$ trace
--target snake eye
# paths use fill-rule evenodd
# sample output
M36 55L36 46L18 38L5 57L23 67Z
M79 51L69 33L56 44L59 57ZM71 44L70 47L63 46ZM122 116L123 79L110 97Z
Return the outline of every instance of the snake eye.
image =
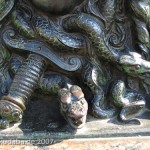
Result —
M134 67L138 70L142 67L140 65L136 65L136 67Z

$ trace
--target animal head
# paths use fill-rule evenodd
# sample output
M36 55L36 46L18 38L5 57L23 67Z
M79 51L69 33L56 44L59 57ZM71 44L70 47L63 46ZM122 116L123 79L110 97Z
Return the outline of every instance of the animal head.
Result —
M150 62L148 61L143 59L141 55L135 52L131 52L127 55L122 55L119 60L119 64L118 68L120 69L129 75L135 77L145 78L149 78L150 76Z
M58 94L60 101L60 109L62 114L66 120L72 127L76 129L81 128L83 127L86 121L87 112L88 108L88 105L84 97L84 95L80 87L73 85L70 89L70 90L64 88L59 90Z

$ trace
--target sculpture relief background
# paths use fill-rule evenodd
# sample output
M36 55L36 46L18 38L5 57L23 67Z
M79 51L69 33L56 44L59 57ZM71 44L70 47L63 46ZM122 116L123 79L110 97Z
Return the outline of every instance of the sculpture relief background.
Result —
M1 118L0 123L0 128L8 128L10 123L21 121L25 109L35 93L40 93L45 97L54 95L58 97L59 105L61 114L66 120L70 126L76 129L83 127L86 121L87 112L91 114L98 119L105 119L117 116L119 121L126 124L130 123L135 124L140 124L140 121L135 117L145 109L147 100L146 98L150 91L150 63L149 58L150 40L149 36L150 20L150 4L149 0L81 0L64 0L60 1L56 0L46 0L42 1L38 0L0 0L0 92L0 114Z

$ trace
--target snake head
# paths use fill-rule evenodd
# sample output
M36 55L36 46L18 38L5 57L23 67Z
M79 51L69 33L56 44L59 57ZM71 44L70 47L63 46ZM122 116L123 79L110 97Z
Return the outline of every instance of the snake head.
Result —
M9 101L5 100L1 100L0 103L0 129L3 129L8 128L10 123L15 122L21 121L23 113L22 109L17 105Z
M82 128L84 125L86 121L87 112L88 108L88 105L84 97L84 95L80 87L73 85L70 89L70 90L65 89L61 89L59 92L60 106L61 112L64 117L66 120L70 125L72 127L75 129Z
M150 62L143 59L141 55L135 52L130 52L129 55L122 55L119 60L119 64L118 68L123 71L129 75L134 77L138 77L142 79L145 79L150 78Z

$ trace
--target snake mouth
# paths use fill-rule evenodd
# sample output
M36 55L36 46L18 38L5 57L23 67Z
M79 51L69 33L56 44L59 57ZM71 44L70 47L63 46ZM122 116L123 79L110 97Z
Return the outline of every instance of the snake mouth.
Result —
M127 105L126 107L128 107L133 106L131 107L135 106L136 107L137 106L143 108L145 105L145 101L141 100L139 101L135 101Z
M83 116L83 117L76 119L72 117L68 117L68 119L67 120L71 127L75 128L73 129L78 129L82 128L85 124L86 120L86 116Z
M134 71L130 71L129 73L128 71L128 75L133 76L131 77L136 77L141 79L150 78L150 72L148 71L142 72L142 73Z
M74 129L78 129L81 128L85 125L87 113L87 107L85 103L82 109L78 103L74 103L70 109L68 114L66 114L66 117L65 117L68 122L72 128L73 127Z
M142 73L143 74L140 74L139 78L143 81L141 82L147 85L150 85L150 73Z
M65 119L69 124L72 128L76 129L80 129L81 128L85 125L87 113L88 107L85 101L84 103L82 102L86 100L83 99L85 98L82 98L78 101L76 101L71 104L68 109L61 109L61 112Z
M146 72L139 74L139 76L141 79L144 78L150 78L150 73L149 72Z
M86 112L83 114L79 116L76 116L76 114L72 115L73 114L68 114L62 111L61 112L65 119L71 127L75 129L79 129L83 127L85 124L86 120L87 112Z

